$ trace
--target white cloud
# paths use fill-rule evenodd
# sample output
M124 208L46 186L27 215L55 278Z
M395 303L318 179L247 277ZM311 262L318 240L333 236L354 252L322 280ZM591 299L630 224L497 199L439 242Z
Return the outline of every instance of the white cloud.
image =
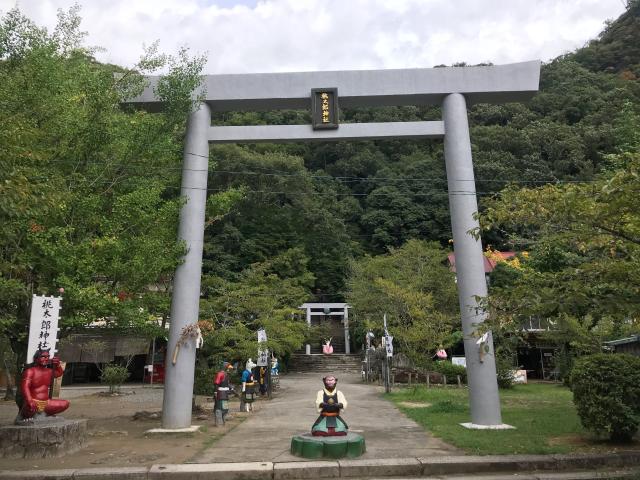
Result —
M82 5L83 29L89 32L88 44L105 47L106 52L98 54L99 60L130 66L139 58L143 45L160 38L161 51L174 52L181 46L188 46L193 53L208 53L207 73L240 73L281 71L427 67L464 61L471 64L489 61L499 64L535 59L547 60L581 46L600 32L606 19L616 17L625 9L619 0L272 0L20 0L19 5L22 11L39 24L52 28L55 24L55 13L58 8L68 9L74 2ZM15 5L15 0L0 0L0 11L5 12Z

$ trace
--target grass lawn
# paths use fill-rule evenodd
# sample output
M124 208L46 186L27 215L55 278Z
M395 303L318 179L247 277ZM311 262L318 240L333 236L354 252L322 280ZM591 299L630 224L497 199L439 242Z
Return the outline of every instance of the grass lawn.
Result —
M500 391L503 422L516 427L516 430L469 430L458 424L470 421L467 389L411 387L398 390L387 395L404 413L437 437L472 454L537 454L566 453L578 451L610 451L621 447L594 438L581 425L572 401L572 394L567 387L557 384L528 384L516 386L512 389ZM637 442L625 448L639 448Z

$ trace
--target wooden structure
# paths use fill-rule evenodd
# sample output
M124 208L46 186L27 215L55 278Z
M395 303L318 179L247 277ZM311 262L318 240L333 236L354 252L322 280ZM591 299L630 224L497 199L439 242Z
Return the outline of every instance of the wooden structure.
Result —
M640 356L640 335L635 335L630 337L606 342L605 343L614 350L615 353L624 353L633 355Z

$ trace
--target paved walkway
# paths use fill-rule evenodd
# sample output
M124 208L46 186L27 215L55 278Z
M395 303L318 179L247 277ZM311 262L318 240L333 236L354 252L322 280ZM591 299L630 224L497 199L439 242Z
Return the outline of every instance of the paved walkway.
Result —
M291 437L296 434L309 431L317 415L314 404L316 393L322 386L320 374L297 373L281 377L279 390L271 401L260 402L261 409L193 460L197 463L269 461L275 462L298 461L304 460L289 453ZM364 435L367 449L363 459L420 457L439 455L463 454L459 450L427 434L419 425L402 414L393 404L382 397L382 387L362 383L358 375L339 375L338 388L345 394L348 404L343 416L352 431Z

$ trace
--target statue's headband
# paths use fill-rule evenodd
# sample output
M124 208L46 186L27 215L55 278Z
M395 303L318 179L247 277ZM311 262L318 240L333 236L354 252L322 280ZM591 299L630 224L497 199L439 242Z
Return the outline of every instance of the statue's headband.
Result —
M34 360L38 359L39 358L45 354L48 355L50 355L50 349L37 349L33 356Z

